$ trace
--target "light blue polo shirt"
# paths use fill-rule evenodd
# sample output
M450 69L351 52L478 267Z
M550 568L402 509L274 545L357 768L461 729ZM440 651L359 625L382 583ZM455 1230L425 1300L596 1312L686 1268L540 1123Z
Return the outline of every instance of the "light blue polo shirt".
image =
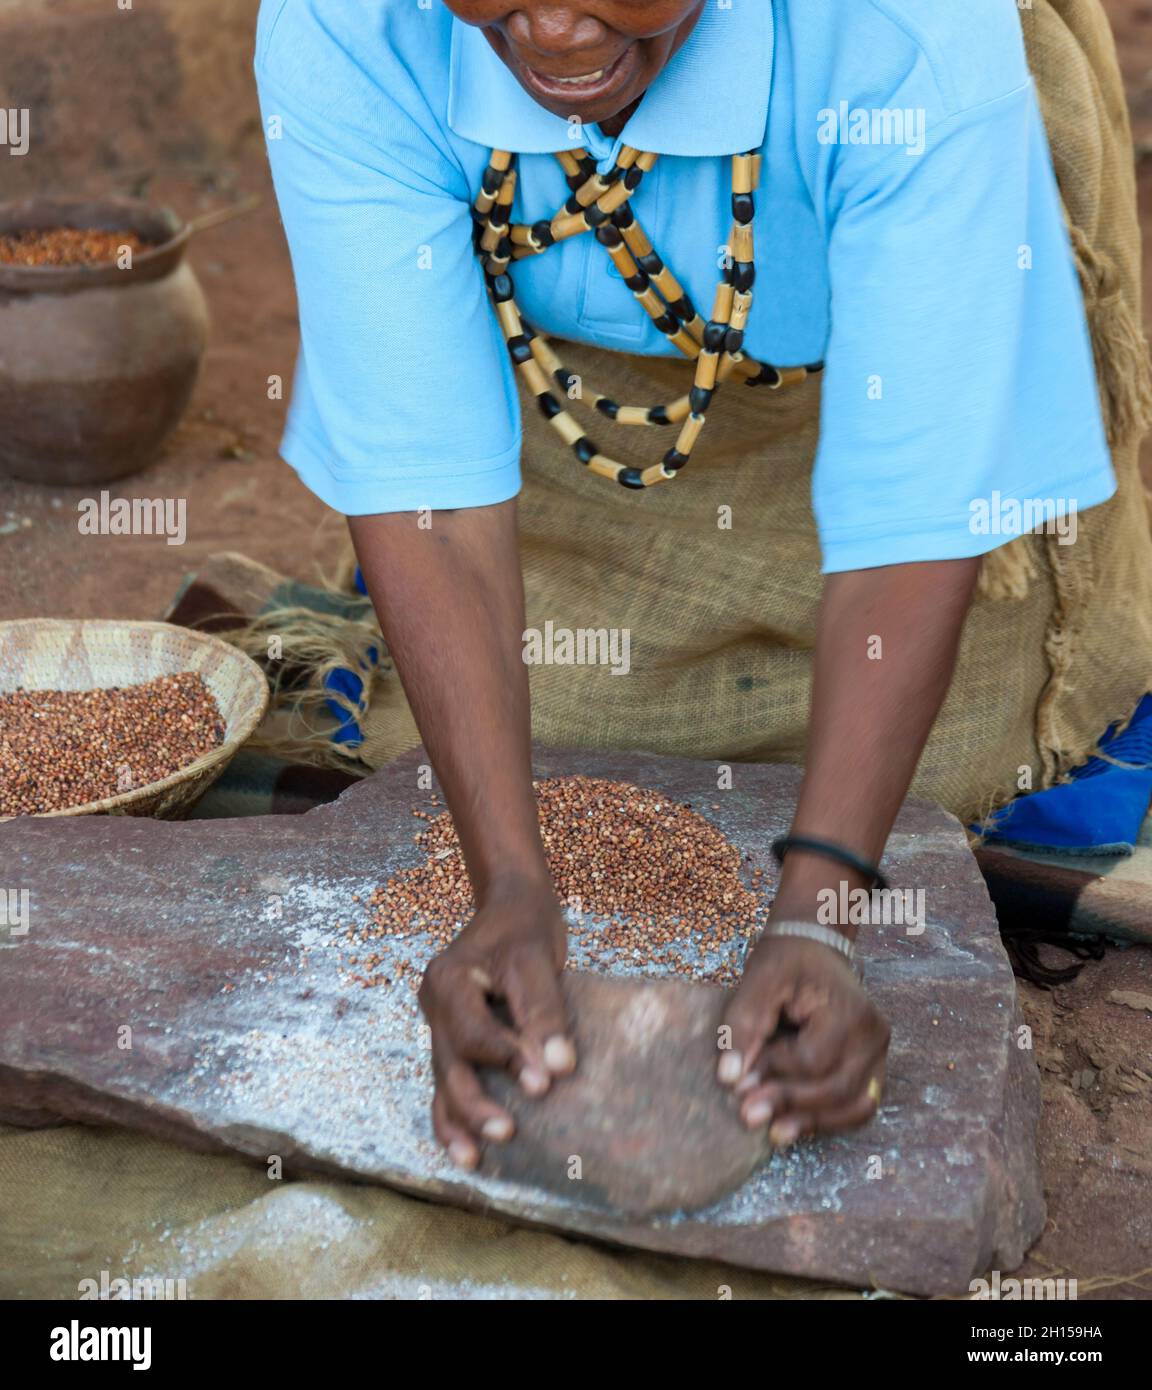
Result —
M775 366L826 362L813 498L826 572L979 554L1011 539L1014 501L1054 516L1102 502L1115 491L1078 281L1013 0L709 0L690 38L649 90L618 140L554 117L532 101L476 29L457 21L438 0L263 0L255 62L272 168L296 275L302 344L282 454L319 498L346 515L495 504L519 491L520 416L513 372L472 248L470 210L491 146L521 153L514 220L551 217L570 193L552 151L585 145L606 171L623 142L662 155L632 200L636 214L664 259L706 313L730 225L730 155L759 147L764 156L755 227L757 281L745 350ZM525 319L549 334L626 352L677 356L588 233L512 267ZM691 466L671 486L691 489L693 469L707 467L707 430ZM588 430L610 454L614 425L597 417ZM754 389L732 383L718 392L709 421L720 429L726 392ZM672 438L652 430L654 462Z

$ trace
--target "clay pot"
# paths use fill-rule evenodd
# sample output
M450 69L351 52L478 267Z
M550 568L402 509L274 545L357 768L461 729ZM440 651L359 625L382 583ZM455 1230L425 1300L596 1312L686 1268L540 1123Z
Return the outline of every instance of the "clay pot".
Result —
M111 480L139 471L152 461L185 409L192 392L207 339L208 315L203 292L183 256L191 233L171 212L129 199L74 200L37 198L0 204L0 232L65 227L134 232L151 245L125 270L113 264L94 267L28 267L0 264L0 474L47 484L85 484Z

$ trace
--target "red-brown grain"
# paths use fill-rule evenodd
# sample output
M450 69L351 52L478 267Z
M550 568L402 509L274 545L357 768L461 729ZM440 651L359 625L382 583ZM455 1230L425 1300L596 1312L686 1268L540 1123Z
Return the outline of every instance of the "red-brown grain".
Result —
M689 806L661 793L603 779L576 776L545 779L535 784L543 843L559 899L591 924L591 957L627 955L638 964L660 960L679 973L696 973L676 959L675 944L690 936L699 950L707 952L752 934L765 907L763 869L750 870L751 887L742 879L742 854L715 825ZM386 945L387 939L426 932L438 948L447 944L474 910L473 894L453 822L446 810L433 818L419 808L412 815L428 824L413 838L426 857L421 865L396 872L367 898L368 923L348 930L344 937L365 951L348 961L358 969L353 979L364 986L390 982L390 973L405 973Z
M193 762L224 741L224 723L215 700L198 674L180 673L131 686L80 691L18 691L0 696L0 816L39 814L94 802L159 781Z
M27 230L0 235L0 264L34 267L51 266L92 266L115 263L127 247L134 256L149 249L150 244L133 232L89 229L56 228L44 230Z

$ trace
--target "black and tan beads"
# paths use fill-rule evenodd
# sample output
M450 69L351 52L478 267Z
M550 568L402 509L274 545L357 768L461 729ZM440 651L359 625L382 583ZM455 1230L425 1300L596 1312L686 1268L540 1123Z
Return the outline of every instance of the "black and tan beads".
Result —
M623 146L612 169L603 175L585 149L556 152L572 194L554 217L531 224L513 224L510 219L516 184L515 156L507 151L493 150L474 203L475 243L510 356L543 413L585 467L626 487L640 489L675 476L689 462L716 390L730 378L775 389L800 383L820 366L780 369L747 357L742 351L755 280L753 224L762 157L752 152L732 157L732 222L726 263L707 322L649 241L629 202L658 155ZM643 469L628 467L602 453L553 390L554 383L567 397L574 379L545 338L524 322L515 301L510 263L542 253L560 241L592 231L639 303L676 349L696 363L691 391L673 402L649 406L622 405L604 394L591 392L590 405L606 418L624 426L681 426L675 441L659 462Z

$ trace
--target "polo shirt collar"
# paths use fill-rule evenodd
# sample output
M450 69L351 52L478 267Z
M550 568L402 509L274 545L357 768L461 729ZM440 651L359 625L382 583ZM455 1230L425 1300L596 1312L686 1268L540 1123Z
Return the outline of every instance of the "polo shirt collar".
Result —
M690 37L653 83L617 142L609 142L593 127L580 142L601 157L595 146L623 143L659 154L691 157L734 154L763 146L770 94L774 32L771 0L736 0L729 9L708 0ZM484 146L527 154L548 153L574 146L567 121L546 111L521 87L478 28L453 18L452 26L447 121L452 132Z

